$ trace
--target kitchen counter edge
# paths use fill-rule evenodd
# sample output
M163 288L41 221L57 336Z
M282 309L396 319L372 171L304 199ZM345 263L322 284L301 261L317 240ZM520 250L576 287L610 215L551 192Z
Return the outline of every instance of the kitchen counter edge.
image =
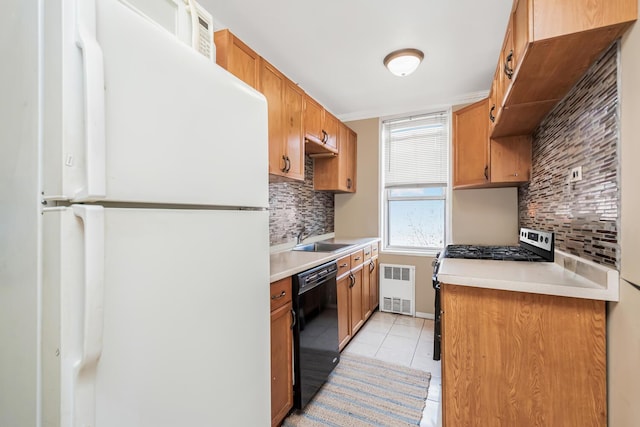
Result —
M270 254L270 284L279 280L296 274L327 262L341 258L345 255L359 250L373 243L380 241L380 238L374 237L370 238L346 239L341 239L335 238L327 241L337 243L350 244L350 246L334 252L311 252L286 250Z
M443 259L438 275L438 279L441 283L509 291L533 293L595 300L614 301L619 301L619 275L618 271L592 262L561 251L555 250L555 263L530 263L514 261L475 260L457 259Z

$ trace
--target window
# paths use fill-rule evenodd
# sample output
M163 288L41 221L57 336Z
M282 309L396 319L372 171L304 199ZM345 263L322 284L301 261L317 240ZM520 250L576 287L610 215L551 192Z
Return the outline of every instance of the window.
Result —
M448 180L449 112L438 112L414 117L383 121L383 169L382 173L384 186L383 205L384 236L383 240L385 249L392 250L422 252L433 252L444 247L446 239L447 198Z

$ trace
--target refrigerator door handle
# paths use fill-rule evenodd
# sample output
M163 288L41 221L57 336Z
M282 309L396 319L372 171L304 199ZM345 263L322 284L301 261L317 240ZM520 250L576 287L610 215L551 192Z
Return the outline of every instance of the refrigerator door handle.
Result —
M96 39L96 0L76 0L76 43L83 53L84 97L85 154L86 179L85 186L76 192L74 201L95 201L106 197L106 177L105 112L105 105L103 52Z
M74 401L76 425L95 425L95 378L98 361L102 352L104 313L104 246L105 242L104 225L104 208L100 206L72 205L73 213L82 220L84 227L84 306L82 310L84 315L81 342L81 352L80 359L74 364Z

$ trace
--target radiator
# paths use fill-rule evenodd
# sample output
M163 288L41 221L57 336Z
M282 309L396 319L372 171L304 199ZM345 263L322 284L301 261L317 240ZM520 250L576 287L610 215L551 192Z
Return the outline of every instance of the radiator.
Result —
M415 316L415 266L406 265L380 264L380 302L379 300L380 311Z

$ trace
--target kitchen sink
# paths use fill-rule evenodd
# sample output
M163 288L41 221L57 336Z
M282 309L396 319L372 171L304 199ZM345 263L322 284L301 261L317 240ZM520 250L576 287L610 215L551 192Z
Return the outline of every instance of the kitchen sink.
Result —
M301 244L298 245L293 248L294 251L319 252L334 252L354 245L350 244L335 243L325 242L313 242L315 243Z

